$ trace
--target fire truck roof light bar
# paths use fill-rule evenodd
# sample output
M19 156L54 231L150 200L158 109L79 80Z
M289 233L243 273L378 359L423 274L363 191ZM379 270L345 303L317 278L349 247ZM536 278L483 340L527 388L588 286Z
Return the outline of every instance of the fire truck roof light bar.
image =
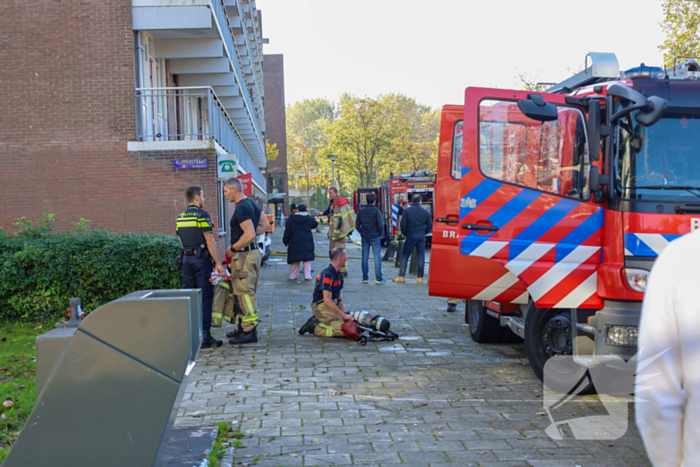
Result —
M679 56L674 58L674 64L672 74L668 77L671 79L700 79L700 57L690 56ZM687 59L681 63L681 59Z
M546 90L547 93L567 93L583 86L610 79L618 79L620 76L620 69L618 61L614 53L601 53L591 52L586 55L584 70Z

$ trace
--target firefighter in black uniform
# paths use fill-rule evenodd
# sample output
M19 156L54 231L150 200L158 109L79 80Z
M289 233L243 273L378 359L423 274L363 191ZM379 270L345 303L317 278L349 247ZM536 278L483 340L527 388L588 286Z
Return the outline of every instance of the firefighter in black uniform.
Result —
M213 286L210 280L212 269L212 262L219 273L224 275L225 271L219 259L213 233L213 223L209 214L203 210L204 204L204 196L202 188L198 186L189 186L185 192L185 197L189 207L177 217L176 232L180 239L183 248L182 265L183 288L198 288L202 290L203 339L201 347L206 348L222 346L223 342L212 337L210 331L211 327L213 296Z
M231 271L236 314L239 320L237 329L226 334L230 344L245 344L257 342L257 325L259 324L256 295L259 282L262 257L257 241L257 236L266 232L270 226L269 222L256 202L249 198L244 194L241 182L236 178L230 178L224 184L224 193L228 201L236 203L235 210L230 221L230 236L231 244L226 253L231 259Z

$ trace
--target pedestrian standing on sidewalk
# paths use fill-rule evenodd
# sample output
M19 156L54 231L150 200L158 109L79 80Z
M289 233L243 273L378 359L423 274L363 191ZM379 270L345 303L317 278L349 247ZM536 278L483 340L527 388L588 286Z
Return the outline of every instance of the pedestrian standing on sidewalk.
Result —
M422 199L420 195L414 195L412 200L413 204L406 209L403 214L401 224L401 231L406 237L402 253L399 275L393 282L401 283L405 282L405 275L410 256L414 248L417 248L418 254L418 275L417 282L422 284L424 272L426 235L432 232L432 219L429 211L421 206Z
M296 280L299 274L303 262L303 267L305 280L312 280L311 273L311 263L315 257L314 240L312 230L318 226L318 222L312 217L308 215L306 204L299 204L297 213L290 216L287 221L283 238L284 245L288 247L287 256L287 261L290 266L290 280Z
M641 314L638 341L639 352L636 375L635 412L636 421L651 463L656 467L696 466L700 457L700 426L696 417L700 412L700 373L697 366L700 361L700 343L698 339L700 291L697 278L697 265L700 260L700 231L696 231L671 242L657 259L648 278Z
M387 282L382 276L381 267L381 232L383 232L384 226L381 212L376 205L376 195L373 193L369 193L366 198L368 205L360 209L357 215L356 230L361 234L362 250L362 265L363 283L368 283L368 264L370 248L372 249L374 260L375 277L377 285Z

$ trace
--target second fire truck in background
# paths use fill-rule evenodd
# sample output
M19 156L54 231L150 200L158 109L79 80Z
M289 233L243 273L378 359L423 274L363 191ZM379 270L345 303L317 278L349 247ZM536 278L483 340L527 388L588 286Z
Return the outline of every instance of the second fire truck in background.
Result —
M420 195L422 199L421 205L433 215L434 191L436 178L432 171L415 171L401 174L391 174L390 178L381 182L380 187L360 188L354 192L353 197L354 208L356 213L362 207L366 205L366 198L369 193L373 193L377 196L378 206L384 216L385 230L382 236L382 241L384 245L395 238L398 227L397 222L399 209L404 201L412 203L414 195ZM428 242L430 242L432 233L428 235Z

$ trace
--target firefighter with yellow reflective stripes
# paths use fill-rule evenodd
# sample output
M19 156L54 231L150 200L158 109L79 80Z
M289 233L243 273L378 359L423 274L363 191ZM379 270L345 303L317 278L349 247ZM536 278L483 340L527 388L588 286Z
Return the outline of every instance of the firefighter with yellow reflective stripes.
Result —
M330 252L331 264L317 276L311 306L313 315L298 331L302 335L308 332L320 337L346 337L341 328L345 321L354 319L344 306L341 295L344 282L344 278L340 271L347 258L345 248L335 248Z
M448 298L447 303L448 304L447 308L447 312L455 312L460 301L460 299L456 298Z
M231 258L231 270L233 291L235 302L236 312L239 316L238 329L226 334L231 338L228 343L235 344L257 343L257 327L259 323L256 296L259 279L262 256L255 238L269 229L269 222L258 205L244 194L241 182L236 178L230 178L224 184L224 193L228 201L236 203L236 207L230 222L231 245L227 250L226 254Z
M202 188L198 186L189 186L185 192L185 197L189 207L176 218L176 232L182 245L182 275L184 288L198 288L202 290L202 307L203 335L202 348L218 347L222 345L222 341L214 339L210 333L212 317L213 285L210 280L213 265L219 273L224 273L224 269L219 259L216 244L213 235L213 223L209 214L203 210L204 204L204 194Z
M355 229L355 213L349 201L345 198L340 196L336 187L329 187L329 193L330 203L328 209L322 214L325 216L330 216L329 221L330 237L329 252L336 248L346 248L346 237ZM347 264L343 263L341 273L347 277Z

